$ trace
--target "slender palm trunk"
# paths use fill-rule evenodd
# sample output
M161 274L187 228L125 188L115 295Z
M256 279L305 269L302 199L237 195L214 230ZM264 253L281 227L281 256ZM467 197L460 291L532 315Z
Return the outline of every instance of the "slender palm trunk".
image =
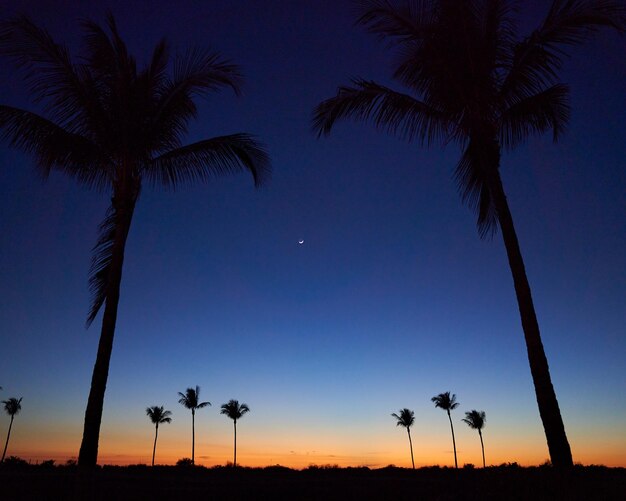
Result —
M484 450L484 446L483 441L482 434L480 429L478 429L479 436L480 438L482 453L483 464L483 468L485 468L486 467Z
M547 440L551 461L554 466L560 468L571 468L574 464L555 392L551 380L548 363L542 341L523 260L512 218L502 184L499 172L496 168L489 177L489 188L496 208L509 263L513 278L526 344L528 357L539 410ZM496 165L499 165L499 151Z
M234 460L233 464L236 469L237 464L236 460L237 454L237 435L236 420L234 420Z
M83 436L78 461L79 466L92 468L96 466L97 462L99 434L101 423L104 399L114 336L119 298L125 247L130 228L136 200L136 194L127 197L115 194L111 202L115 211L116 226L107 285L107 290L100 338L96 360L93 371L91 386L85 416Z
M456 446L455 441L455 437L453 428L453 424L451 419L451 415L449 410L447 410L447 412L449 419L451 428L453 444L455 466L455 468L458 468L457 457Z
M155 458L156 447L158 435L158 423L156 423L155 439L154 442L152 460L152 466L154 466Z
M407 430L410 446L411 457L412 463L412 468L415 469L413 452L412 443L410 432L410 430L407 426Z
M192 459L191 457L193 466L195 464L194 459L195 461L195 409L192 409Z
M4 461L8 445L11 432L14 415L11 415L10 425L8 430L7 437L4 449L0 463Z

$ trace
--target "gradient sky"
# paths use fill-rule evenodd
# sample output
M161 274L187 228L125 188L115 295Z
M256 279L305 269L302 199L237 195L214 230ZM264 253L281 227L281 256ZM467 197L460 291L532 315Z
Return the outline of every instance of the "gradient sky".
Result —
M491 241L479 240L472 213L461 203L451 176L459 152L455 147L426 150L382 134L365 124L341 123L329 138L318 140L309 128L312 108L355 75L389 84L391 54L374 38L355 25L350 2L268 0L264 1L90 2L21 0L19 9L73 48L80 40L77 20L86 17L102 22L108 8L115 14L123 37L141 61L163 35L179 50L195 45L215 49L242 66L246 79L243 98L224 91L200 102L200 119L191 126L189 141L241 131L255 133L267 144L273 163L273 179L258 191L244 174L173 192L144 190L136 211L126 253L119 312L100 439L100 463L149 463L154 429L144 413L148 405L164 405L173 412L173 423L161 427L156 462L171 463L190 454L190 413L177 403L177 392L196 385L213 406L196 414L196 460L204 465L223 464L232 458L232 422L219 414L219 405L235 397L252 409L240 422L238 458L243 465L411 465L406 434L389 415L406 406L416 411L413 439L416 465L454 464L447 417L429 399L444 390L456 393L461 406L453 414L460 463L481 463L478 435L460 421L465 410L486 410L485 442L487 463L539 464L549 457L537 408L511 276L500 234ZM626 119L626 40L605 32L568 59L561 79L571 85L572 118L567 132L556 146L547 135L503 157L502 175L524 255L550 367L575 461L626 467L626 138L623 130ZM57 173L43 183L27 157L10 149L0 144L0 397L23 396L23 411L15 420L8 453L35 460L76 458L99 333L99 318L88 331L84 326L89 300L87 273L99 223L108 205L108 195L87 191ZM0 61L0 102L36 110L6 61ZM544 1L525 1L521 25L529 28L543 14ZM9 418L0 419L0 440L4 440ZM2 18L16 13L15 4L3 6Z

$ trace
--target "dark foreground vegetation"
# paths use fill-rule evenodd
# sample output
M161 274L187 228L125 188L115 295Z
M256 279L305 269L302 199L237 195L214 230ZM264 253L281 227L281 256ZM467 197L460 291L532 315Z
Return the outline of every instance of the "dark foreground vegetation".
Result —
M51 462L35 465L9 461L0 467L0 481L2 500L112 500L234 499L257 500L291 499L296 500L334 500L391 499L395 501L423 499L450 500L527 500L623 500L626 492L626 469L597 466L577 466L567 474L547 466L524 468L514 463L484 469L464 468L460 469L431 467L414 470L391 466L379 469L359 468L340 468L333 466L312 466L303 470L295 470L280 466L260 468L249 468L181 466L137 466L121 467L107 466L84 472L74 466L54 466Z

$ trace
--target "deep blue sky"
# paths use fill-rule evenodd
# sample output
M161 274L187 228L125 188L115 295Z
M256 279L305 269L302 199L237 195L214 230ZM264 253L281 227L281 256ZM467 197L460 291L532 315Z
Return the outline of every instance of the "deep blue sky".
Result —
M127 247L119 314L104 413L102 450L112 450L129 433L151 433L143 414L146 405L163 404L175 411L174 427L187 434L187 417L176 401L176 392L197 383L214 406L234 397L247 402L253 410L246 423L257 441L247 460L267 449L320 463L328 456L345 457L350 464L382 464L395 454L404 462L405 437L395 430L389 413L408 406L419 416L417 463L451 462L445 416L430 403L430 396L448 390L457 393L463 411L475 408L486 410L496 461L541 462L547 455L533 391L511 278L500 234L491 241L478 239L473 214L461 203L451 176L459 151L454 147L426 150L384 135L365 124L341 123L329 138L317 139L309 127L312 108L355 75L390 84L390 53L373 37L354 25L350 2L285 1L127 2L22 1L19 8L74 49L79 41L78 18L89 17L101 22L110 8L131 51L144 60L162 35L180 50L194 45L215 49L241 66L246 78L243 97L224 91L200 102L200 119L191 126L189 141L240 131L256 133L268 147L273 163L272 181L257 191L245 174L171 192L143 190ZM571 126L556 146L547 135L503 157L502 174L522 248L554 382L576 461L626 465L626 331L626 136L626 95L625 40L612 33L603 33L568 59L561 79L571 85ZM0 145L0 376L1 396L24 396L23 425L15 430L15 453L35 454L24 444L35 435L42 444L50 437L77 451L99 330L99 318L89 330L83 328L89 301L87 275L92 248L109 196L84 190L57 173L42 183L28 157ZM6 61L0 61L0 103L35 109ZM542 14L544 1L523 2L521 24L529 27ZM204 438L208 464L217 458L221 435ZM469 429L460 462L478 462ZM212 407L206 434L227 425ZM11 5L3 8L3 18L18 11Z

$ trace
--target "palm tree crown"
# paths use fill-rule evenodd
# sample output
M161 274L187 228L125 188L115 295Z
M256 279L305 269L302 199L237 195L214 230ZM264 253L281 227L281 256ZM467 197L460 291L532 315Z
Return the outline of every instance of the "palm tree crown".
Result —
M171 418L172 413L168 410L165 410L163 406L154 406L146 408L146 413L149 418L153 424L157 425L164 423L170 423L172 419Z
M239 404L238 400L231 399L228 403L222 405L220 413L234 420L235 422L239 419L244 415L250 411L249 407L245 403Z
M21 404L22 398L17 399L13 397L1 402L4 404L4 409L7 414L12 417L16 415L20 412L21 408Z
M399 414L393 413L392 412L391 416L397 419L396 425L404 427L408 429L414 424L414 411L407 408L399 410Z
M238 67L224 59L217 53L195 49L175 58L171 65L168 44L163 40L157 44L146 67L140 68L123 41L112 16L108 16L106 29L91 21L83 21L85 50L80 59L72 59L66 47L55 42L50 34L22 16L0 23L0 55L10 58L18 69L24 70L25 79L35 101L44 103L45 116L6 105L0 105L0 138L33 157L40 172L45 176L54 171L63 172L85 187L109 192L111 204L102 222L91 265L89 283L92 298L87 320L88 327L103 306L102 327L86 413L79 465L92 467L96 465L100 424L117 316L125 248L136 204L144 186L174 189L186 184L207 182L217 176L238 171L250 171L256 185L261 184L269 172L269 160L264 148L253 135L242 133L219 136L184 145L183 141L189 122L197 116L195 98L226 87L239 93L242 78Z
M466 417L461 420L466 423L470 428L478 430L482 430L486 423L486 415L484 411L471 410L473 411L466 412L465 415Z
M435 407L440 408L448 412L457 408L460 404L456 400L456 395L454 394L450 395L450 392L445 392L437 395L431 398L431 401L435 403Z
M623 31L626 25L626 8L619 0L554 0L540 26L527 37L518 36L516 16L517 6L515 0L424 0L420 1L360 0L358 23L387 42L397 53L393 75L408 91L399 92L370 80L355 78L350 85L342 85L335 96L320 103L314 111L313 126L320 136L329 134L337 121L347 119L372 122L376 127L399 137L426 145L456 143L462 151L454 175L462 199L477 214L477 227L481 237L492 236L497 229L501 230L513 278L537 401L552 461L555 466L569 468L573 462L541 338L529 284L517 236L499 172L502 150L512 150L532 136L551 131L555 141L562 134L569 117L569 88L557 79L567 48L584 42L603 26Z
M178 401L179 403L188 409L192 410L192 413L195 413L195 410L206 407L212 404L209 402L199 402L200 387L196 386L195 388L187 388L185 393L177 392L180 397Z

